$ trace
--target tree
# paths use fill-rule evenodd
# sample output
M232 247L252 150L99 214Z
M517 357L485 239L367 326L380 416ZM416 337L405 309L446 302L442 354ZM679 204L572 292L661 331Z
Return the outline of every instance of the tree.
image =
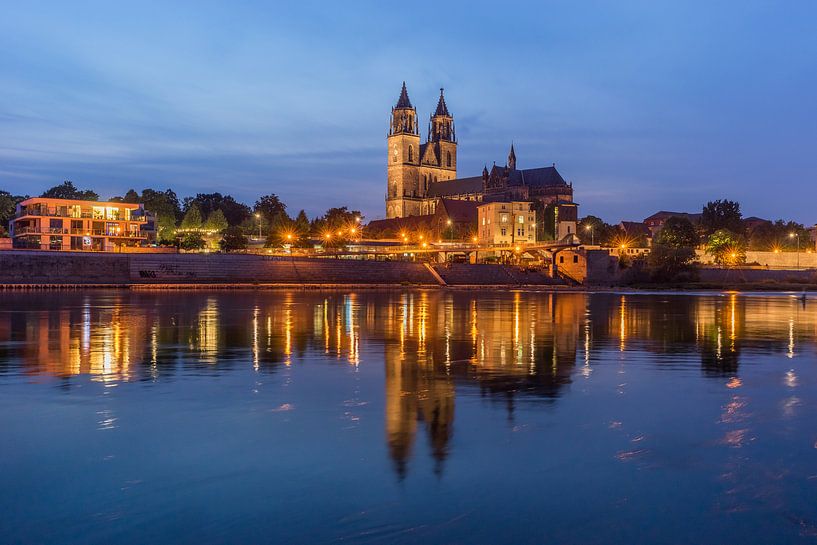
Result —
M656 238L656 243L674 248L682 248L686 247L693 248L698 245L698 238L694 226L687 218L674 216L667 219L663 227Z
M175 192L170 189L163 191L159 191L147 188L142 191L140 201L146 210L154 214L156 218L156 222L157 238L163 242L171 242L174 238L176 225L181 217L181 209L178 197Z
M304 210L301 210L293 222L293 228L297 237L297 240L295 244L298 247L310 247L309 239L311 232L311 224Z
M712 256L716 264L723 265L737 265L745 262L746 256L746 245L742 238L730 231L725 229L720 229L709 236L706 245L706 252Z
M248 245L248 239L239 226L231 226L226 229L220 242L221 249L227 252L234 250L246 249Z
M16 205L22 201L28 199L28 196L13 195L9 192L0 190L0 227L7 229L10 221L14 216L16 212Z
M257 200L254 207L254 211L260 214L271 226L279 217L286 216L286 205L282 202L280 200L278 196L274 194L270 194L261 197Z
M618 226L608 224L596 216L588 215L580 220L577 229L577 234L582 244L594 244L604 246L614 246L620 237L620 231Z
M204 248L206 244L203 238L200 233L196 232L187 232L189 233L184 233L179 242L179 247L184 250L199 250Z
M251 216L251 211L249 207L242 203L237 202L231 195L224 195L217 192L208 194L199 193L194 197L189 197L184 200L184 211L187 212L192 205L198 207L202 216L206 217L216 210L221 210L228 222L232 226L239 225Z
M725 229L735 233L742 233L743 229L742 216L739 203L723 199L709 202L703 207L701 219L701 227L705 234L711 234L718 230Z
M203 226L204 229L213 231L217 232L221 232L230 227L222 211L219 209L211 213L208 217Z
M798 246L798 236L801 250L810 240L809 231L801 224L791 221L787 222L781 219L773 223L771 222L760 224L749 232L749 236L748 245L750 250L771 251L795 251Z
M65 181L61 184L53 187L45 191L40 197L73 200L78 200L99 201L99 195L95 192L91 190L78 190L71 181Z
M690 270L691 264L695 257L695 247L698 241L694 226L687 218L671 217L666 222L657 237L648 258L648 263L654 280L661 281L671 281L681 273Z
M202 213L196 205L189 206L180 226L182 229L191 230L196 230L202 228Z

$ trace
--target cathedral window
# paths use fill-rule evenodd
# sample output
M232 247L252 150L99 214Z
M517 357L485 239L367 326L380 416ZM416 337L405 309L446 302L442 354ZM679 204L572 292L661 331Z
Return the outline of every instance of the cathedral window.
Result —
M447 152L447 166L450 167L451 167L452 163L451 157L451 153L449 152Z
M408 149L408 161L411 162L413 161L413 146L410 145Z

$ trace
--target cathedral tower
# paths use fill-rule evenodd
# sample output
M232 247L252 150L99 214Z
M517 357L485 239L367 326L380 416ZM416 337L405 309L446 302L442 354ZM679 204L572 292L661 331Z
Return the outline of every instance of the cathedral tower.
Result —
M391 218L433 213L433 202L425 197L431 184L456 179L457 151L457 143L453 117L448 110L442 88L436 109L429 122L427 142L421 145L416 111L409 98L404 81L396 106L392 108L388 138L386 213L386 218Z
M408 96L405 82L404 82L396 105L392 108L389 133L387 138L388 144L387 171L386 218L402 217L419 214L422 196L419 183L420 139L416 111Z

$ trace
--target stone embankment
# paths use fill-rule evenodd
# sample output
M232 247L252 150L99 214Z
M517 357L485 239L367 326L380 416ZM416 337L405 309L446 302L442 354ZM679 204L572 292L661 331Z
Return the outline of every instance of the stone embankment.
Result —
M543 274L500 265L438 265L433 268L421 263L321 258L301 258L255 255L209 254L116 254L30 251L0 251L0 287L49 286L129 286L175 287L182 288L223 286L316 286L320 287L343 286L436 286L537 285L548 286L557 283Z

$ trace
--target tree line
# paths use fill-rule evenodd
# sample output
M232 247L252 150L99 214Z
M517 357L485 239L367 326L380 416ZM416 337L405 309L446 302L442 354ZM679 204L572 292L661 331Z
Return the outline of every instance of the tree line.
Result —
M172 189L160 190L147 188L139 192L130 188L124 195L112 197L109 201L141 205L154 216L157 241L160 245L177 246L187 249L199 249L205 247L205 238L221 235L220 246L226 250L245 248L249 237L261 232L267 247L289 244L297 247L309 245L309 238L323 238L327 245L339 244L355 235L351 231L364 219L360 211L342 207L330 208L323 215L310 219L302 209L293 218L288 214L286 206L275 193L259 197L252 207L237 200L231 195L218 193L201 193L181 199ZM75 200L100 201L99 194L89 189L78 189L72 181L66 181L43 192L41 197ZM0 233L7 232L9 222L13 217L18 203L31 197L28 195L16 195L0 190Z

